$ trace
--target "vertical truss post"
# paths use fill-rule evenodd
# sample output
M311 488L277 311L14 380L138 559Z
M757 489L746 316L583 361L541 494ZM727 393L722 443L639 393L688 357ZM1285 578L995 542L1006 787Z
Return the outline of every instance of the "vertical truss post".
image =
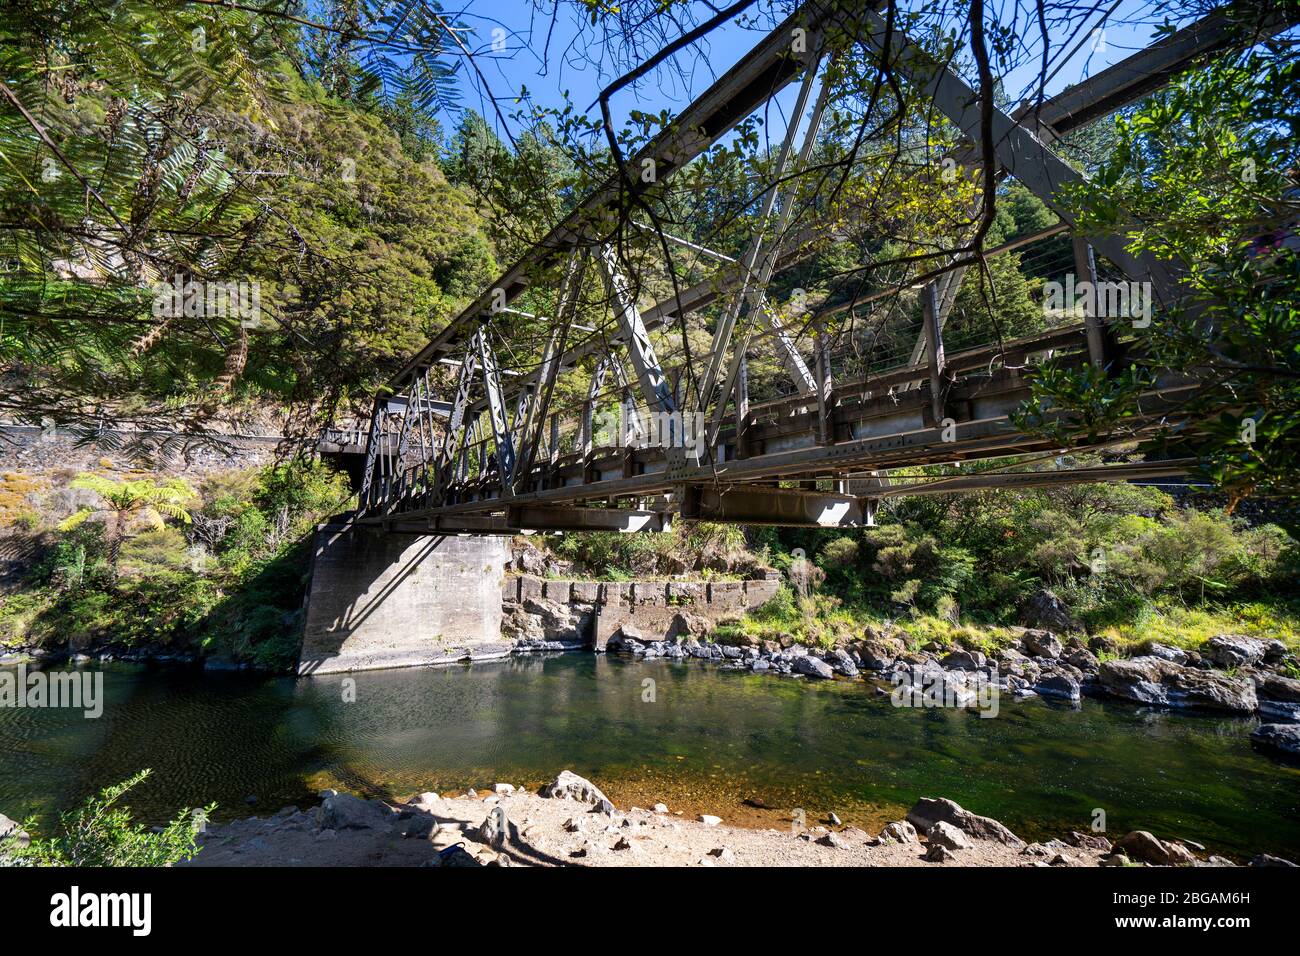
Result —
M434 418L432 402L432 390L429 377L430 369L426 368L422 376L422 393L429 406L424 409L421 418L422 427L420 441L421 461L417 485L420 499L425 500L431 487L432 476L431 469L433 457L435 453L434 428Z
M832 444L834 439L832 418L833 382L831 362L829 336L826 328L822 325L818 328L815 338L815 357L817 384L818 416L818 440L820 444Z
M606 354L600 358L595 367L590 381L586 399L583 405L582 427L579 444L581 453L584 458L590 454L593 446L594 418L596 404L610 369L616 366L616 361L612 355ZM622 379L621 369L618 378Z
M1085 328L1090 362L1099 369L1105 368L1107 364L1105 332L1102 320L1097 314L1096 304L1097 296L1084 296L1085 320ZM1097 277L1094 252L1092 246L1086 238L1076 235L1072 239L1076 278L1077 282L1088 282L1093 290L1096 290Z
M584 459L591 454L593 442L592 435L594 424L594 401L589 398L583 402L578 448L578 452Z
M735 405L736 427L735 454L738 460L749 456L748 441L749 398L748 381L748 365L747 358L742 352L737 369L735 389Z
M945 395L946 390L944 380L946 361L939 318L939 296L937 284L932 282L926 284L922 291L923 323L927 349L932 408L935 426L944 419Z
M632 477L635 473L634 453L641 443L642 429L634 395L630 387L624 386L622 391L620 432L619 439L621 447L624 477Z
M943 274L935 281L938 287L937 301L938 305L938 324L940 333L952 308L967 267L959 267ZM909 362L909 366L919 366L926 354L927 340L925 329L921 329L914 345ZM920 388L920 380L914 380L901 386L898 391Z

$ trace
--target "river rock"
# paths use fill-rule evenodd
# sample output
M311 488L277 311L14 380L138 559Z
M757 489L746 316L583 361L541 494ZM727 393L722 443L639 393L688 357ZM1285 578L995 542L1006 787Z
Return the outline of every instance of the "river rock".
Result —
M1092 674L1098 670L1100 662L1096 655L1086 648L1081 647L1068 652L1063 659L1066 663L1086 674Z
M815 841L817 844L838 849L849 849L849 844L841 836L834 832L828 832Z
M1163 866L1186 865L1194 865L1195 859L1189 851L1177 843L1161 841L1148 831L1132 831L1119 838L1115 843L1113 848L1114 852L1123 854L1131 859Z
M919 842L917 830L911 823L905 820L888 823L883 829L880 835L880 839L885 842L912 843Z
M908 813L907 821L925 833L937 822L946 822L977 839L994 840L1013 847L1024 847L1024 842L1001 823L991 818L969 812L953 801L942 798L920 798Z
M1186 665L1189 660L1189 654L1184 650L1172 647L1153 641L1149 646L1148 655L1180 665Z
M508 828L508 823L504 811L498 807L489 812L483 821L475 831L474 836L478 841L485 843L494 849L500 849L506 839Z
M896 638L877 637L865 640L859 644L858 653L864 667L868 669L877 671L887 669L905 650L902 641Z
M401 832L404 837L416 839L429 839L438 829L438 822L432 814L424 813L418 813L412 815L402 826Z
M1253 682L1246 678L1233 678L1221 673L1182 666L1150 655L1126 660L1113 660L1102 663L1098 672L1101 687L1112 695L1139 703L1173 707L1201 708L1232 713L1253 713L1258 703Z
M836 648L827 655L826 661L834 671L846 677L857 677L858 669L850 654L844 648Z
M1076 625L1065 603L1049 589L1041 589L1028 599L1021 611L1021 620L1024 625L1041 627L1059 631L1067 631L1076 629Z
M1112 844L1107 838L1099 834L1091 833L1082 833L1078 831L1071 831L1065 838L1065 842L1077 848L1098 850L1109 853L1112 849Z
M325 799L317 811L316 818L318 826L325 830L364 829L389 827L397 816L392 809L377 801L368 801L349 794L340 793Z
M0 844L12 838L15 847L27 847L31 841L28 833L20 828L20 824L0 813Z
M944 669L953 670L974 671L983 668L986 663L985 655L980 652L961 649L952 652L943 657L939 663Z
M1282 724L1275 723L1261 725L1251 735L1251 741L1261 748L1291 755L1300 755L1300 724Z
M942 863L955 862L958 858L948 847L937 843L930 846L926 853L924 858L927 862Z
M1293 703L1271 700L1260 700L1257 712L1261 720L1271 723L1300 723L1300 703Z
M1050 631L1034 629L1025 630L1021 638L1022 647L1029 656L1055 659L1061 656L1063 649L1061 643Z
M1252 677L1256 686L1257 694L1261 699L1275 701L1291 703L1300 703L1300 680L1286 677L1269 672L1256 672Z
M647 651L645 645L621 629L609 638L606 646L608 651L621 651L636 654L643 654Z
M820 679L829 679L833 677L834 673L830 665L819 659L806 654L793 659L793 670L797 673L810 677Z
M1238 635L1219 635L1209 639L1201 648L1201 653L1219 667L1239 667L1263 662L1270 648L1270 642Z
M592 805L597 809L609 813L614 812L614 806L597 786L586 779L570 771L564 770L553 781L543 786L539 791L539 795L546 798L574 800Z
M720 817L707 814L700 814L697 818L699 822L706 826L711 827L717 826L722 822Z
M1298 865L1288 860L1268 854L1260 854L1249 860L1249 866L1254 867L1273 867L1294 868Z
M1034 687L1035 692L1042 696L1074 702L1078 702L1081 697L1080 683L1072 677L1063 673L1055 673L1043 677Z
M927 842L932 845L940 845L952 850L964 849L969 848L970 844L963 832L953 825L943 821L938 821L926 831Z

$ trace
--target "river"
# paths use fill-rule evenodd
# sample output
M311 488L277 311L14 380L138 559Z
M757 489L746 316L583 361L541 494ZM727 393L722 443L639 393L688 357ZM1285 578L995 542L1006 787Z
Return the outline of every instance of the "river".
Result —
M327 785L383 797L508 782L532 787L569 768L598 782L619 806L664 803L687 813L710 812L744 825L785 826L793 808L803 808L810 822L831 811L874 832L921 796L946 796L1033 839L1088 828L1100 808L1111 838L1135 828L1193 840L1238 860L1260 851L1300 858L1300 767L1253 751L1247 739L1253 720L1176 714L1087 699L1080 708L1003 696L994 719L968 711L896 708L876 686L860 681L810 682L726 670L710 664L567 653L458 667L377 671L304 679L205 673L183 668L105 665L105 712L97 720L63 709L0 708L0 811L14 818L68 808L100 788L148 766L155 772L127 801L142 818L159 823L182 807L218 802L217 816L268 814L289 803L305 804Z

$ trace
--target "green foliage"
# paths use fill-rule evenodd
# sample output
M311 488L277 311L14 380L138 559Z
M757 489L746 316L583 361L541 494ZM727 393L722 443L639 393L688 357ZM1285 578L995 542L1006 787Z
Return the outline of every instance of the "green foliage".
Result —
M1081 438L1090 444L1122 434L1141 418L1140 396L1152 386L1152 378L1139 367L1131 367L1118 374L1111 374L1089 362L1075 369L1048 363L1030 371L1031 399L1010 416L1016 427L1031 434L1042 434L1063 445L1070 444Z
M110 638L120 646L202 647L269 670L283 670L294 662L301 628L300 609L310 558L310 537L318 521L342 508L350 494L346 477L317 462L297 458L282 464L207 478L200 489L201 506L193 508L189 539L175 526L143 532L122 544L120 574L110 571L106 528L99 523L82 522L59 533L38 565L23 599L0 605L0 636L36 643Z
M1199 608L1224 631L1233 629L1231 608L1279 607L1272 626L1295 617L1282 596L1293 594L1300 579L1300 547L1277 525L1250 525L1218 509L1178 508L1169 496L1157 490L1120 483L898 499L878 515L878 527L853 532L766 528L753 536L771 551L771 563L789 574L794 549L803 549L826 575L815 596L819 614L829 622L844 613L859 621L893 618L905 629L933 637L960 622L994 628L1017 624L1023 602L1040 588L1051 587L1088 629L1131 635ZM789 628L797 607L774 606L771 614ZM753 627L770 632L776 625L758 610Z
M1149 449L1199 459L1201 475L1230 495L1229 510L1250 494L1300 497L1300 259L1295 225L1300 214L1300 144L1295 135L1294 103L1300 67L1286 42L1252 45L1187 74L1114 121L1114 139L1087 181L1070 198L1083 232L1127 235L1129 251L1175 263L1185 301L1159 315L1138 340L1154 368L1179 370L1192 380L1174 416L1187 421L1160 433ZM1021 420L1051 435L1050 409L1067 409L1083 416L1079 432L1092 439L1100 426L1132 427L1144 422L1127 381L1096 375L1073 381L1067 373L1047 371L1036 381L1033 406Z
M677 522L668 534L623 534L616 532L589 532L570 534L551 541L550 547L559 556L574 563L582 572L608 580L667 576L692 571L708 576L732 574L752 570L760 562L746 549L744 531L739 526L702 522Z
M146 768L122 783L107 787L76 810L61 815L58 832L46 838L33 838L27 847L0 845L0 856L7 852L13 865L52 867L164 867L190 859L198 852L197 835L215 807L183 811L156 834L144 825L133 823L129 809L117 805L129 791L148 778L151 771ZM21 828L35 833L35 821L26 821Z
M0 365L23 374L9 376L0 391L12 415L89 428L102 413L128 415L160 428L190 425L267 400L294 407L308 422L324 423L373 388L439 329L497 269L469 191L449 184L437 166L438 126L430 110L454 106L457 21L431 0L402 4L325 2L309 12L336 21L339 29L313 28L277 8L151 0L100 3L37 0L0 10L0 72L7 86L0 115L0 204L6 210L5 279L0 286ZM165 315L155 309L159 285L190 281L257 284L260 315ZM420 54L396 52L418 34Z

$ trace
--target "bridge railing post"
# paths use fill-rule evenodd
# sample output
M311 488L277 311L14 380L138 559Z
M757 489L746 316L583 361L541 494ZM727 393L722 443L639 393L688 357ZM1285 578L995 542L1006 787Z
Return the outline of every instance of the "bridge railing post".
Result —
M1083 296L1086 335L1090 362L1099 369L1105 368L1108 363L1107 358L1104 324L1096 309L1097 295ZM1074 234L1072 241L1076 278L1077 283L1088 282L1091 289L1096 290L1097 276L1094 250L1090 242L1085 238Z
M747 357L742 353L739 358L735 389L735 413L736 419L735 442L735 455L738 460L748 457L748 422L750 411L750 405L748 383L748 368Z
M818 442L823 445L832 444L834 439L832 413L833 388L829 336L824 324L818 323L814 336L815 364L817 383L818 419Z

